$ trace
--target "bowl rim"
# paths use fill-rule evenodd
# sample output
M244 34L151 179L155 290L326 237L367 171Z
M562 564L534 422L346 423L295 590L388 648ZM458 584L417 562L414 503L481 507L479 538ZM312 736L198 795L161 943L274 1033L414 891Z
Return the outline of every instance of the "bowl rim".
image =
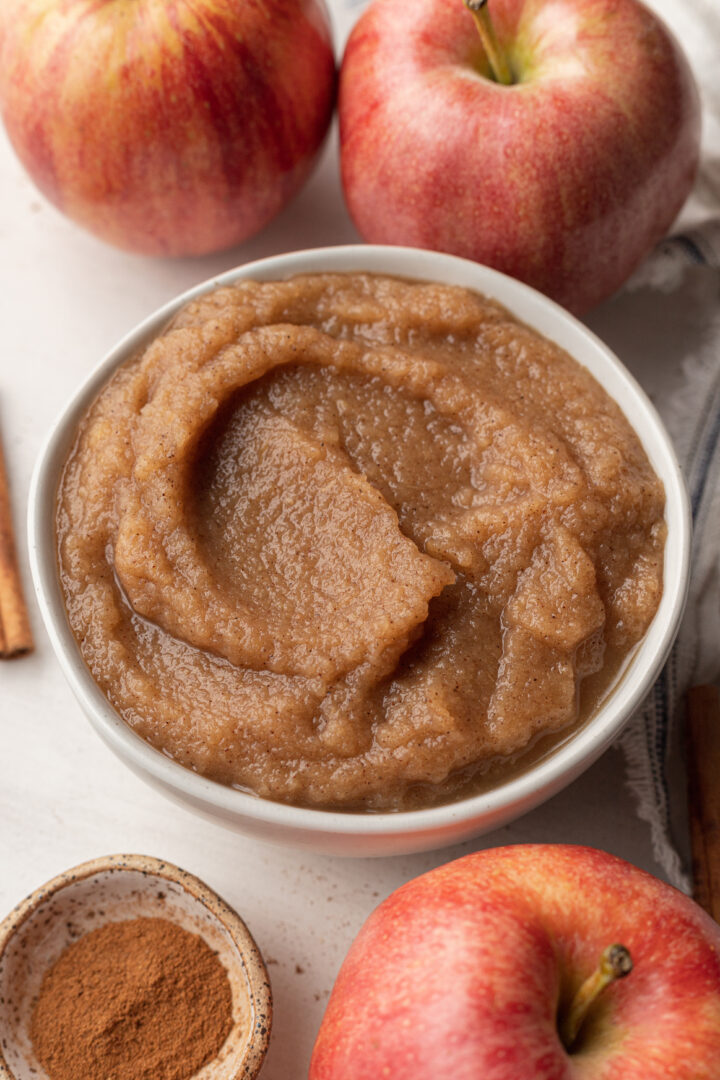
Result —
M241 1068L243 1078L250 1080L259 1072L268 1050L272 1020L272 992L269 976L261 953L242 916L200 878L167 860L140 854L113 854L94 858L60 873L36 888L13 908L0 923L0 962L16 935L41 906L63 889L99 874L128 870L157 877L177 884L222 924L236 946L241 960L253 1009L253 1030L250 1034ZM0 1040L0 1080L17 1080L6 1061Z
M233 820L251 819L267 827L297 833L353 837L416 836L492 817L493 827L532 808L574 779L612 743L654 683L669 653L681 621L689 584L691 521L688 493L671 439L647 394L614 353L574 316L535 289L486 266L443 253L403 247L355 244L295 251L249 262L204 280L162 305L126 334L87 375L55 421L42 445L31 480L28 511L28 534L31 574L38 603L51 644L70 687L99 735L130 767L184 798ZM298 272L380 272L427 282L442 281L473 288L497 300L525 324L562 346L585 368L588 357L614 379L623 395L605 389L623 411L665 487L667 528L662 599L650 627L634 652L627 670L594 715L549 754L523 772L485 792L426 809L379 813L317 809L269 800L207 778L183 766L143 740L116 713L89 673L67 621L58 575L54 534L54 509L58 481L81 416L115 369L157 335L181 306L212 289L251 277L260 280L284 279ZM628 401L642 418L644 431L626 415Z

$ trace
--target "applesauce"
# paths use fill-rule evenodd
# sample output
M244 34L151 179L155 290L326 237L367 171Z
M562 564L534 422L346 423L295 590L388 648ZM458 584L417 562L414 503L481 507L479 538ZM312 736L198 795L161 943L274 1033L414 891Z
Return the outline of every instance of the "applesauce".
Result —
M595 709L657 610L662 591L664 493L631 426L597 381L561 349L518 322L496 303L467 289L359 273L302 275L280 282L246 282L217 289L189 303L142 353L119 369L87 412L64 470L56 503L59 570L70 624L89 670L117 712L144 739L189 769L268 798L325 808L395 810L449 800L476 785L495 783L538 745L558 740Z

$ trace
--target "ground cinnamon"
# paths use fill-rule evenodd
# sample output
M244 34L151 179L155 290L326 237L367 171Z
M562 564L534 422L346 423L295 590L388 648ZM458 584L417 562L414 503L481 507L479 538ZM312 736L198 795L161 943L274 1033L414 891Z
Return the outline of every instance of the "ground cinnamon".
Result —
M45 975L32 1018L31 1035L35 1054L52 1080L187 1080L218 1054L232 1027L232 993L227 973L217 956L202 938L163 918L139 918L106 924L70 945Z

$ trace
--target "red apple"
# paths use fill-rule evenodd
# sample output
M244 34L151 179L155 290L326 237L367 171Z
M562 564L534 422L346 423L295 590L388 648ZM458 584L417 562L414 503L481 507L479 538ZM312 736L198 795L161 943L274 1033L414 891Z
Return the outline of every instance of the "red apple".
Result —
M474 17L461 0L374 0L351 33L341 68L339 101L342 175L347 205L362 236L369 241L442 250L482 262L531 284L574 311L582 312L615 291L672 224L692 185L699 154L699 102L692 76L678 45L658 18L636 0L493 0L473 0L481 11ZM498 48L484 48L478 28L490 15ZM512 85L502 85L503 62L508 63ZM487 59L494 52L496 76Z
M689 898L619 858L586 847L528 845L483 851L447 864L402 886L374 911L353 944L336 981L312 1056L309 1080L583 1080L717 1080L720 1075L720 928ZM635 965L629 977L592 995L588 981L606 947L618 941L628 948Z
M284 206L306 178L329 125L334 102L335 66L323 0L5 0L0 17L0 107L12 144L40 190L66 214L108 242L135 251L153 254L200 254L237 244L263 227Z

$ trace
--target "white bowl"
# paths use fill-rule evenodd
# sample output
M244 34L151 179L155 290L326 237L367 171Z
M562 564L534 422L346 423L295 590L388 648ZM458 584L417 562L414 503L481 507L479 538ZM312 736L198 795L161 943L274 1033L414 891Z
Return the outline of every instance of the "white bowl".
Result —
M37 597L50 639L69 683L95 729L116 754L138 775L173 799L215 821L262 838L331 853L362 856L408 853L452 844L499 827L541 803L577 777L610 745L656 680L677 632L686 596L689 570L690 520L688 497L671 442L651 402L619 360L574 317L533 289L482 265L438 253L404 248L357 245L297 252L253 262L198 285L157 311L118 344L78 390L51 431L38 460L31 486L29 512L30 561ZM89 674L67 622L57 570L54 530L55 501L60 473L76 433L78 422L115 369L161 331L169 319L185 302L217 286L249 278L272 280L303 272L361 270L471 287L497 300L521 320L565 349L592 373L619 404L638 435L652 465L665 485L667 534L664 561L664 591L658 611L630 663L595 715L554 751L525 772L484 793L430 809L387 814L339 813L296 807L261 799L202 777L167 758L134 733L115 712Z

